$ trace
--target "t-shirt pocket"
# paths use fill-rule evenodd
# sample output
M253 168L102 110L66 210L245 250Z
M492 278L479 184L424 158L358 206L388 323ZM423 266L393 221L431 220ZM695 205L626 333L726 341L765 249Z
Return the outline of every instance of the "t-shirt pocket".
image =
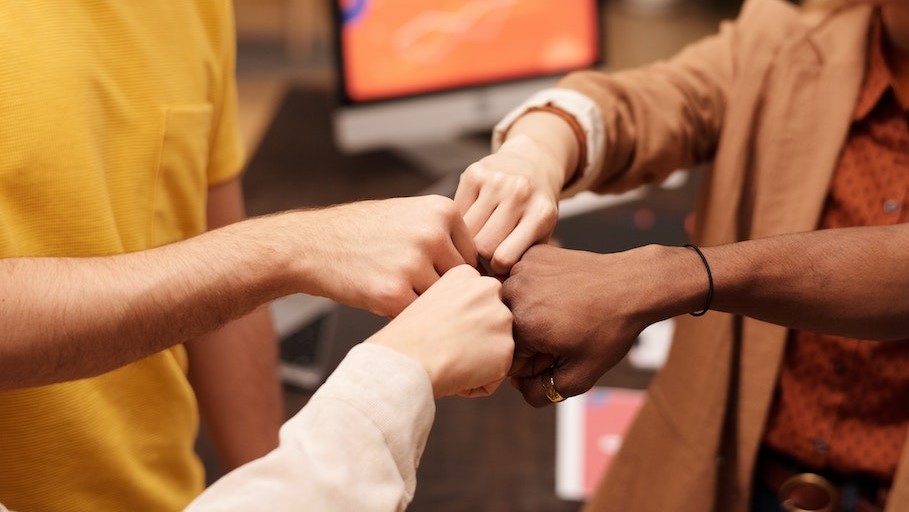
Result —
M156 175L153 200L150 238L153 247L186 239L204 232L206 227L207 172L213 109L211 104L166 107L163 134Z

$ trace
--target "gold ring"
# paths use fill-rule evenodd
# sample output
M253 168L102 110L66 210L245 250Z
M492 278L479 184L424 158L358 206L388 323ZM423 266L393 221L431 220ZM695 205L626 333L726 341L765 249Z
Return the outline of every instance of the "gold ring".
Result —
M541 381L546 397L553 403L557 403L565 400L565 398L555 389L553 377L553 370L551 368L541 375Z

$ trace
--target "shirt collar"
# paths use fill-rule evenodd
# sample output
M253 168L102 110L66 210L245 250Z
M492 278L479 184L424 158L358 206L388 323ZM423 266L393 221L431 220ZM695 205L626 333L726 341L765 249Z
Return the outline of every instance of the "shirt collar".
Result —
M883 28L879 12L873 17L869 33L868 56L864 81L862 87L856 107L853 113L853 120L861 120L868 116L873 109L879 104L887 93L893 94L893 78L884 54L883 41Z

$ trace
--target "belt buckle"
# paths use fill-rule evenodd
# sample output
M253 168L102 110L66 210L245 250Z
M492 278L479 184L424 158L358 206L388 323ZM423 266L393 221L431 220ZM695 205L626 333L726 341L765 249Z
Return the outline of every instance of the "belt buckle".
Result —
M783 508L788 512L837 512L839 508L839 499L838 492L834 485L827 479L819 475L812 473L800 473L791 477L783 483L778 492L778 497ZM820 489L827 495L827 503L824 507L816 509L803 509L796 505L790 497L790 494L799 487L811 487Z

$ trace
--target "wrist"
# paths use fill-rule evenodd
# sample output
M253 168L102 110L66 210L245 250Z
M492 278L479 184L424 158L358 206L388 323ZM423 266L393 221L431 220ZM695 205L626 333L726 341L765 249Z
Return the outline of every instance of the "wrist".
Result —
M561 191L568 180L576 175L580 165L581 142L572 127L561 117L552 113L544 111L533 111L525 114L517 119L509 131L503 146L513 139L519 139L523 136L532 141L534 146L545 158L546 167L557 186L557 191Z
M645 261L644 268L650 268L650 276L645 281L649 287L645 295L650 298L645 304L644 311L651 323L676 316L702 311L706 303L709 287L708 277L703 262L695 251L689 248L652 245L635 250L641 252L641 258Z
M433 395L435 399L441 398L445 395L441 389L440 377L443 373L438 356L434 357L433 351L421 350L418 347L425 347L424 343L408 341L399 337L389 338L385 333L385 328L369 337L363 342L379 345L391 349L412 361L425 371L429 379L433 391Z
M299 210L285 212L260 218L266 242L266 249L259 255L269 275L269 279L284 289L285 294L298 293L306 293L319 294L316 277L319 266L316 262L319 258L311 246L313 235L308 228L314 222L310 217L314 211Z

